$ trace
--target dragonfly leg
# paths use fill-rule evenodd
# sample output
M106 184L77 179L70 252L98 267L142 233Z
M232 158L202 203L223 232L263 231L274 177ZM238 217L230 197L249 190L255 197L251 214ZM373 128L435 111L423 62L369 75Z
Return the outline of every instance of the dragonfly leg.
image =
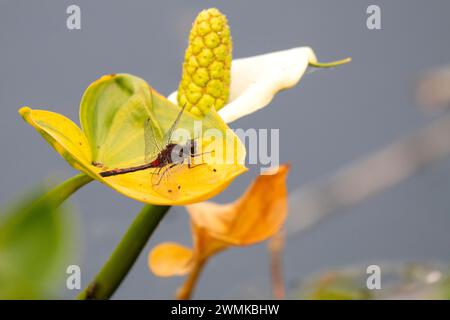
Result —
M161 174L159 179L157 183L153 184L153 186L158 186L162 180L162 179L167 172L172 168L177 165L176 163L174 164L172 164L165 168ZM160 173L163 168L164 167L160 168L159 168L158 172L155 174L160 174Z
M201 165L205 165L207 163L202 163L194 165L191 162L193 158L204 155L205 154L209 154L215 152L213 151L208 151L210 152L205 152L197 154L190 154L190 158L188 158L188 168L191 169Z
M215 151L207 151L209 152L205 152L197 154L191 154L190 157L192 158L203 155L208 154L210 154L214 152Z
M188 168L191 169L202 165L206 165L206 163L204 163L193 165L189 162L191 161L188 161Z
M195 165L191 162L193 158L200 155L191 155L190 158L187 159L188 164L188 168L190 169L203 165L207 164L205 163L195 164Z

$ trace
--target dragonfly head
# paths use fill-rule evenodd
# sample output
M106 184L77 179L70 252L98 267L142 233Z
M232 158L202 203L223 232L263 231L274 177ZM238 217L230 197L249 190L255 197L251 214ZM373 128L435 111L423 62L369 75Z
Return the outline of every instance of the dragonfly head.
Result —
M192 140L188 140L185 144L173 144L172 147L168 148L169 151L170 149L170 161L173 163L182 163L185 159L190 157L196 155L197 148L197 144L195 140L191 139Z
M175 157L181 160L192 155L195 155L196 153L197 148L197 144L195 140L192 139L187 141L184 145L178 144L174 144L174 148L172 150L172 154L175 154Z

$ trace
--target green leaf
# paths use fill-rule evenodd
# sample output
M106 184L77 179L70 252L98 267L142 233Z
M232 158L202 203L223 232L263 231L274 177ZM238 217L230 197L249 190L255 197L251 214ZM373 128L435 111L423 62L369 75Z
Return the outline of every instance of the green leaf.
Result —
M55 191L47 194L41 188L40 192L35 192L33 196L17 201L22 204L0 215L0 242L0 299L44 299L54 297L55 289L61 286L67 265L67 259L71 251L72 235L70 231L71 220L66 210L60 207L61 199Z

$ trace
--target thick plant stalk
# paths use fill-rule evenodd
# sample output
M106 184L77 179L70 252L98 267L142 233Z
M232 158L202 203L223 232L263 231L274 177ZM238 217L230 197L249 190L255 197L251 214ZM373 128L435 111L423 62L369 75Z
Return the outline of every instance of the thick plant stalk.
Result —
M146 205L137 216L128 229L120 242L112 254L98 274L84 290L78 295L77 299L81 300L102 299L108 299L110 298L126 276L159 223L168 211L171 206L160 206Z

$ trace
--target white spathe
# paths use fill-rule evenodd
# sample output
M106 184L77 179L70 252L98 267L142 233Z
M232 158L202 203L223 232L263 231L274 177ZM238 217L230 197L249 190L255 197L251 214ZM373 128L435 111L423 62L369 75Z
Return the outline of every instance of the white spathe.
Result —
M229 123L254 112L268 105L276 94L280 91L295 86L301 79L310 63L316 63L317 59L312 49L308 47L299 47L292 49L281 51L234 60L232 61L231 76L231 82L229 102L218 112L225 122ZM177 103L177 90L167 97L172 102Z

